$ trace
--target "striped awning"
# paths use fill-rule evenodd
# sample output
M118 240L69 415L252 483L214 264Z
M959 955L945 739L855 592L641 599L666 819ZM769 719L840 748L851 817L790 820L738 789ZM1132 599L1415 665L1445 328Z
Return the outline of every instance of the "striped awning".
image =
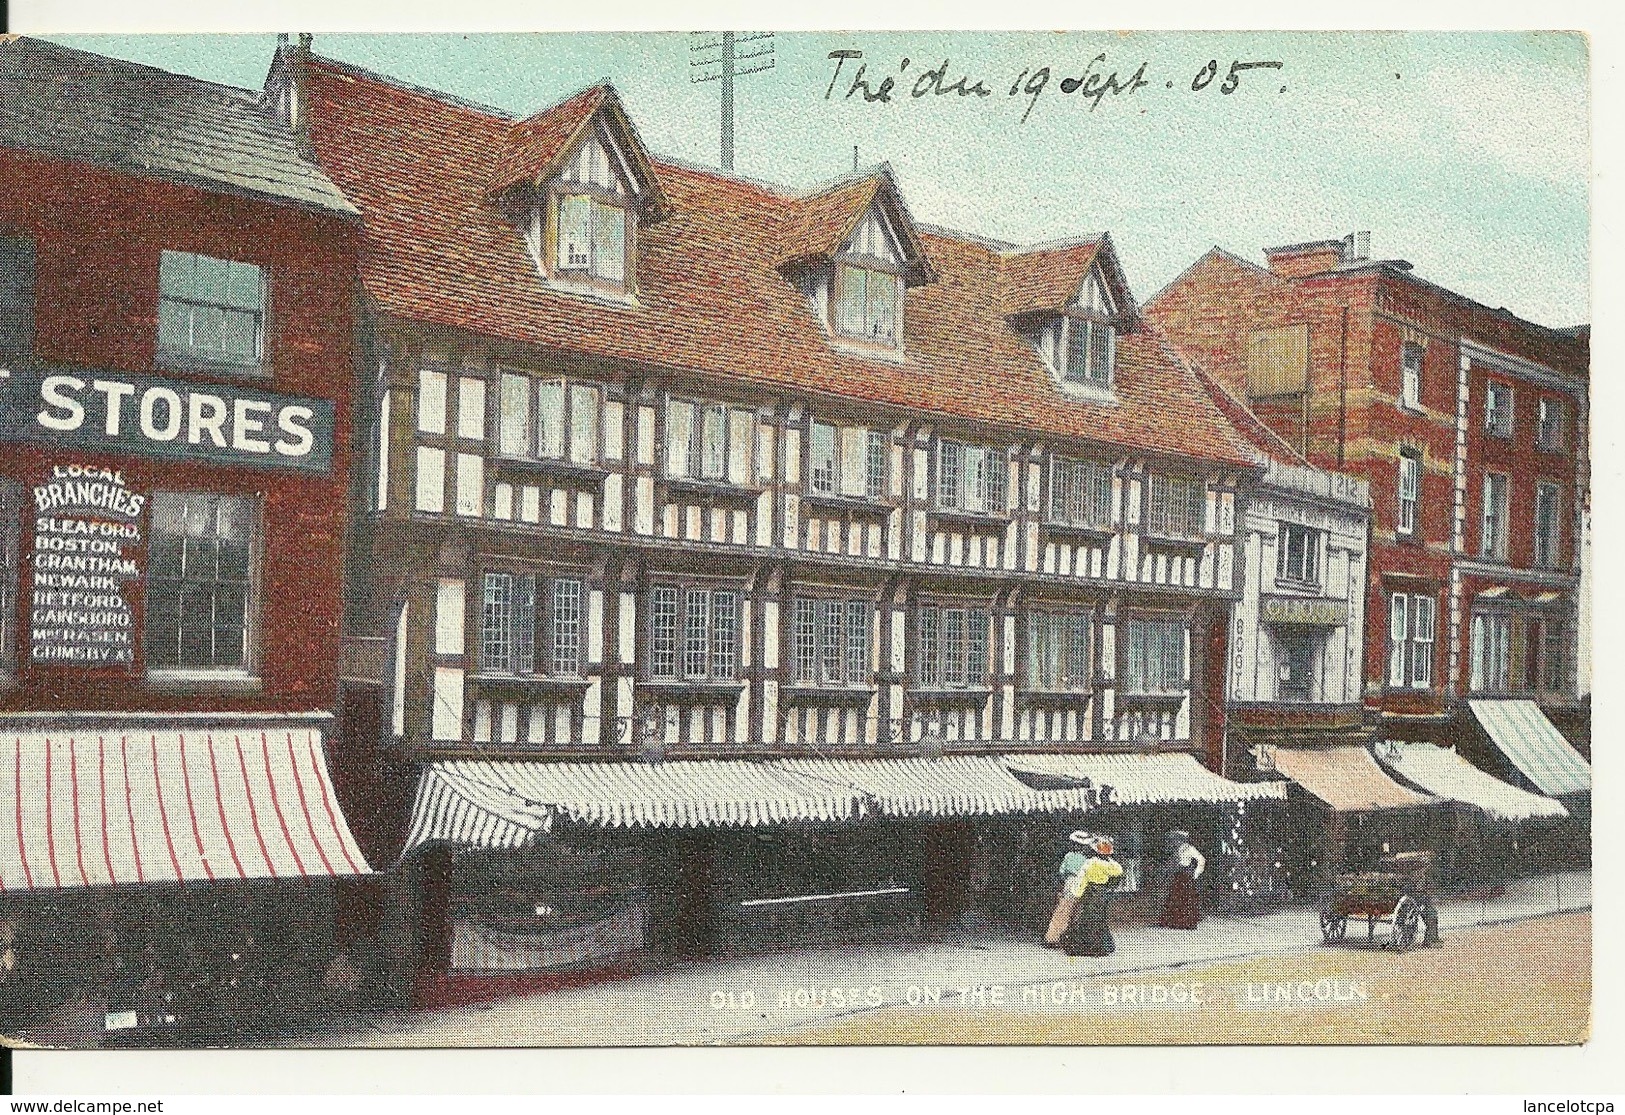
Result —
M763 824L805 820L841 821L861 813L860 795L847 788L803 778L768 762L710 760L706 761L576 763L572 762L447 760L424 765L405 848L436 841L500 848L521 846L562 819L613 828L681 828Z
M1183 753L1155 754L1007 754L1002 760L1010 769L1022 773L1089 784L1095 788L1110 786L1109 804L1135 805L1166 802L1230 803L1285 798L1285 785L1272 781L1245 783L1228 780L1201 765L1194 756Z
M1494 743L1518 770L1542 793L1553 796L1589 792L1591 788L1591 771L1586 761L1568 742L1534 702L1525 699L1469 700L1474 715Z
M1274 747L1268 754L1277 771L1338 812L1362 812L1397 809L1436 804L1439 799L1398 784L1384 773L1370 753L1363 746L1346 745L1326 748Z
M1425 743L1407 743L1390 741L1376 748L1376 756L1383 767L1411 784L1440 797L1472 805L1501 820L1520 821L1535 818L1568 816L1567 808L1553 798L1529 792L1503 782L1474 766L1451 748Z
M358 875L371 872L340 813L327 771L320 730L309 728L226 727L157 732L134 728L0 734L0 800L10 798L0 817L0 890L17 891L139 883Z
M938 758L822 759L779 760L774 765L787 772L861 794L874 810L885 816L979 816L1084 811L1090 807L1086 795L1078 790L1035 790L1014 778L999 760L985 756L951 756Z

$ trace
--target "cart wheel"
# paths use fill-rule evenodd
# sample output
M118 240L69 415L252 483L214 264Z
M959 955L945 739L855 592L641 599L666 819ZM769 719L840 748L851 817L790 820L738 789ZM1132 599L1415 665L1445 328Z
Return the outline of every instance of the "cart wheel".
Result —
M1420 907L1410 895L1404 895L1399 900L1394 909L1392 916L1392 932L1391 945L1397 951L1404 951L1412 947L1417 941L1420 927Z
M1346 937L1347 923L1347 918L1330 912L1323 912L1320 916L1320 925L1324 942L1330 944L1342 941Z

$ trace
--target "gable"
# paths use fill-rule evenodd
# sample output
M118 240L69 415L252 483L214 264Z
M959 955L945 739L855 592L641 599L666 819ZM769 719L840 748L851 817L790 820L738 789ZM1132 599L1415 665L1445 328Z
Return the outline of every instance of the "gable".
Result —
M1108 318L1115 316L1115 305L1098 265L1092 267L1071 303L1072 308L1082 310L1092 314Z
M877 206L871 206L841 248L842 253L870 257L900 268L904 261L897 237L883 211Z
M595 127L584 136L574 154L565 158L558 180L570 184L590 185L628 198L639 192L634 185L635 179L628 160L622 150L603 129Z

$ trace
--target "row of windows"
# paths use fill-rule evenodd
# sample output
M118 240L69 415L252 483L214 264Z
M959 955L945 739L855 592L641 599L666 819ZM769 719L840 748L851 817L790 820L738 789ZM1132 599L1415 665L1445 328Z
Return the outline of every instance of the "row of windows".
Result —
M479 646L482 672L574 678L582 676L582 581L574 578L549 579L494 570L484 574ZM659 681L726 682L736 681L741 633L741 602L737 591L696 586L659 585L649 591L648 678ZM866 600L800 597L793 604L791 664L795 685L853 688L871 684L870 646L875 605ZM926 605L916 612L916 682L925 689L979 688L989 684L989 614L981 609ZM1094 617L1092 613L1034 612L1027 616L1027 685L1035 690L1086 691L1094 686ZM1128 619L1125 690L1148 693L1177 692L1184 686L1185 628L1180 619Z
M1471 655L1469 685L1472 692L1496 693L1542 690L1556 691L1564 688L1567 680L1565 629L1560 619L1540 614L1526 615L1507 612L1475 612L1471 624Z
M1560 451L1567 447L1568 409L1565 400L1543 394L1537 399L1535 438L1537 448L1549 451ZM1483 428L1486 433L1499 438L1511 438L1514 432L1515 392L1512 385L1493 380L1486 383L1483 416ZM1420 409L1422 371L1424 346L1408 341L1401 349L1401 402L1412 409Z
M1510 477L1499 473L1487 473L1483 476L1479 555L1505 561L1509 554L1510 508ZM1562 527L1562 487L1556 483L1538 481L1535 486L1535 501L1532 509L1533 561L1537 568L1556 568L1560 558ZM1416 533L1421 457L1411 450L1402 450L1399 460L1398 498L1399 502L1398 531L1402 536Z
M622 433L618 421L606 422L603 392L598 385L505 372L499 375L496 415L498 453L503 457L597 466L604 456L620 457ZM750 409L675 397L666 404L665 469L667 477L743 485L764 471L756 461L756 417ZM878 429L814 421L808 433L806 489L812 494L882 500L892 485L891 433ZM1009 508L1009 452L1004 448L944 438L939 443L933 480L936 505L944 509L1000 515ZM1109 529L1114 515L1113 467L1104 462L1055 457L1050 460L1050 519L1056 523ZM1147 527L1154 535L1197 539L1204 534L1206 483L1200 478L1152 474L1147 493ZM419 375L418 431L439 436L446 433L451 378L444 372L424 368ZM479 440L485 438L485 380L475 375L457 377L458 437Z

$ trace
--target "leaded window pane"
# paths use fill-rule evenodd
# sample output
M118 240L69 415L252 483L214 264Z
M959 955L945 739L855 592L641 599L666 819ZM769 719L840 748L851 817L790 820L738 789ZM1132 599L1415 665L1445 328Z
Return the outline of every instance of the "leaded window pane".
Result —
M738 595L730 591L717 591L713 595L712 677L717 680L733 680L736 674L738 629Z
M554 582L552 624L552 671L555 675L574 676L580 673L582 614L582 581L571 579L560 579Z
M861 601L849 601L846 606L847 614L846 648L846 683L853 686L866 684L869 678L868 657L868 639L870 624L870 609L868 603Z
M651 591L651 676L657 678L676 678L677 671L678 591L672 587L660 586Z

